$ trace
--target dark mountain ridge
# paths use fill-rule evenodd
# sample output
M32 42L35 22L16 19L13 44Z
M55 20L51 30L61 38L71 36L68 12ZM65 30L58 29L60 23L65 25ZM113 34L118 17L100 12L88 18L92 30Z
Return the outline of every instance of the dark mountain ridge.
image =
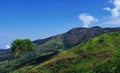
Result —
M11 54L11 50L9 49L0 49L0 62L6 60L10 59L12 55Z
M120 27L114 28L102 28L98 26L94 26L96 27L87 28L81 27L74 28L65 33L58 35L50 37L46 39L42 39L33 41L36 45L37 43L37 46L41 45L51 40L52 39L59 38L60 35L61 37L61 39L64 46L64 49L73 47L74 46L80 43L84 43L85 42L91 38L99 35L102 34L109 32L111 32L120 31Z
M10 49L0 49L0 54L7 53L11 52L10 51Z

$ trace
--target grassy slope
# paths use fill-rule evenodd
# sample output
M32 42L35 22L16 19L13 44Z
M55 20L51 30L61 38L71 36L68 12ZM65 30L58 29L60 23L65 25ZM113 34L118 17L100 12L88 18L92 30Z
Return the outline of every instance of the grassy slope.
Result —
M35 65L30 65L27 67L25 66L19 69L12 72L13 73L20 73L18 72L27 73L25 72L30 73L116 73L120 72L120 40L120 32L112 32L114 33L109 33L101 35L90 40L86 43L82 45L79 45L63 52L58 54L59 55L55 56L51 59L43 63Z
M48 51L57 50L59 51L59 49L65 49L63 42L63 36L61 35L57 35L57 36L51 39L45 43L41 45L38 45L37 48L40 49Z
M49 40L49 41L46 42L47 42L41 45L40 45L36 47L36 50L32 51L31 53L27 53L27 55L30 55L31 57L29 58L31 60L36 58L37 61L37 58L41 57L43 55L44 56L44 55L48 55L48 54L51 55L51 53L58 52L58 51L61 51L62 49L64 49L64 46L63 45L62 35L57 36ZM20 60L18 60L18 58L14 58L14 56L13 55L10 55L11 56L5 54L5 57L3 57L4 55L1 56L1 59L4 59L5 58L5 61L2 61L2 62L0 61L0 73L1 73L1 70L2 72L6 72L8 71L14 69L14 66L16 68L22 67L23 65L22 65L18 67L18 65L20 65L20 64L25 63L24 65L26 65L27 61L26 60L27 57L26 57L26 53L24 54L24 53L19 57ZM7 58L10 58L10 60L9 59L6 59L6 56ZM12 56L13 57L12 59L10 57ZM9 56L9 57L7 57L7 56ZM33 53L31 54L31 53ZM60 49L59 49L60 48ZM33 62L32 63L33 63ZM16 67L17 66L17 67Z

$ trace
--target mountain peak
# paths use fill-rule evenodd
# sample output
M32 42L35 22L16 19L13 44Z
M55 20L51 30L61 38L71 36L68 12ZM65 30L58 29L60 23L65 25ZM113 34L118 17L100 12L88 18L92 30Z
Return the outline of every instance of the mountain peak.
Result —
M90 28L83 27L79 27L73 28L69 31L67 32L72 32L77 31L90 29L101 29L103 28L99 26L95 26Z
M93 28L97 29L101 29L103 28L99 26L95 26L90 28L95 29Z

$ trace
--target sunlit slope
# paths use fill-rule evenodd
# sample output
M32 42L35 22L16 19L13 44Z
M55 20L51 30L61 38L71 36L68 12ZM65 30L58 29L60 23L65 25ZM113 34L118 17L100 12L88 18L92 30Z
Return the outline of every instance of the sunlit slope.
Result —
M39 64L32 66L34 65L28 66L30 67L29 72L27 69L29 68L25 67L12 72L15 73L20 72L27 73L25 72L30 73L119 73L120 71L120 32L111 32L113 33L109 33L98 36L90 40L84 44L76 46L70 49L63 52L62 52L56 56L55 56L51 59L43 63Z

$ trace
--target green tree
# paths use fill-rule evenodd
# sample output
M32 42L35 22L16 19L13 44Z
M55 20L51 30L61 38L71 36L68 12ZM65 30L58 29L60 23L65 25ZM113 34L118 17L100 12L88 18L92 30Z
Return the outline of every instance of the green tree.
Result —
M34 45L31 40L27 39L17 39L13 41L11 48L12 52L15 53L16 57L17 56L23 53L24 52L32 51L34 49Z
M22 53L26 53L26 54L27 60L26 58L27 65L28 67L28 55L29 57L28 52L34 50L34 46L33 42L29 39L17 39L15 40L14 40L11 46L11 48L12 52L16 55L15 56L23 57L21 55ZM20 61L19 63L20 67L21 67Z

